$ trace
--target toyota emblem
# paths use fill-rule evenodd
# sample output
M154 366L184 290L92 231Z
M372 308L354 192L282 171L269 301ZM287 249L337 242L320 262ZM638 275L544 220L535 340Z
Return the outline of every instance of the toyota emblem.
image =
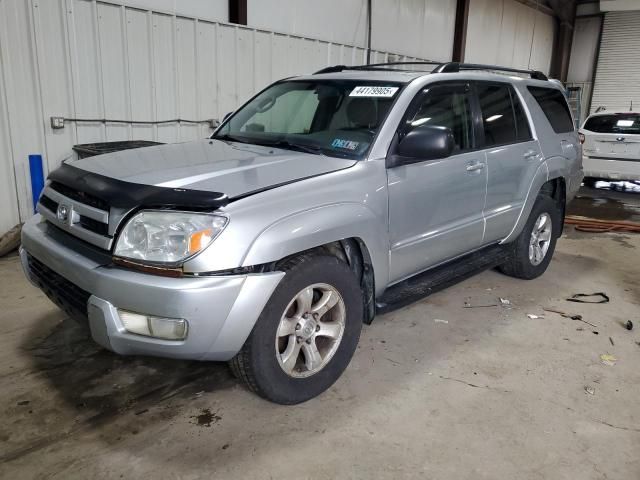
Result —
M57 209L57 213L56 213L58 220L59 220L64 223L64 222L68 222L67 221L69 217L70 208L64 204L60 204Z

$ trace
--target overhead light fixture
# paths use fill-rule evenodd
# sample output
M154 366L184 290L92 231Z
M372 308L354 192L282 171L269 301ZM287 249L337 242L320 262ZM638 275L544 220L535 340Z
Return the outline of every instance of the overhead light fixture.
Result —
M415 127L423 124L429 122L427 121L431 120L431 117L425 117L411 122L411 125Z

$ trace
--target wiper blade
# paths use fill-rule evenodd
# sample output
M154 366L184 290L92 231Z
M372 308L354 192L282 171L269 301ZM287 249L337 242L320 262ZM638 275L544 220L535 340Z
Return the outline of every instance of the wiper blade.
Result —
M228 142L228 141L242 143L253 143L249 141L238 137L227 134L222 134L224 135L216 135L210 138L213 139Z
M319 154L324 155L324 150L320 147L310 145L294 143L290 142L286 140L281 140L273 142L252 142L260 145L285 149L295 150L313 154Z

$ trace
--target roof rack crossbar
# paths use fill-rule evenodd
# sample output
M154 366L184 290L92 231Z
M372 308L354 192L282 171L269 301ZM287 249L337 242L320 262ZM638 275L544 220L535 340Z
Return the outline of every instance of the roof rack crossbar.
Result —
M438 65L431 73L456 73L462 70L490 70L506 72L528 74L532 79L543 80L548 80L547 76L542 72L535 70L518 69L514 68L494 65L449 62Z

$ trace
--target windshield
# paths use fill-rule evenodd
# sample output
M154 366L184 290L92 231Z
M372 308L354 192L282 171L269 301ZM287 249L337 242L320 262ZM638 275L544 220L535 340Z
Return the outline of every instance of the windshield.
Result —
M636 134L640 134L640 114L631 113L627 114L598 115L590 118L586 121L583 129L598 133L615 133Z
M213 138L323 154L332 156L361 159L366 155L393 102L400 92L401 84L385 82L329 80L297 81L293 80L276 83L258 95L233 115L216 133Z

